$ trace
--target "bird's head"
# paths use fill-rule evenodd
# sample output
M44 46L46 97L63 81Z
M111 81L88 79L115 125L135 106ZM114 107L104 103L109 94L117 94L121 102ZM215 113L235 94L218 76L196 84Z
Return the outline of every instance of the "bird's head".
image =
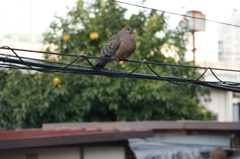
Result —
M120 31L122 32L130 34L134 33L133 28L129 27L125 27Z

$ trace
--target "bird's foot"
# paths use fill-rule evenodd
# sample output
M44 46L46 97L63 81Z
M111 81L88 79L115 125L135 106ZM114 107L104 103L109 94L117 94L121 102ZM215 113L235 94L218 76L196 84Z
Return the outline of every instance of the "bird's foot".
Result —
M130 60L126 59L122 59L116 58L117 63L124 64L128 61Z
M125 64L128 60L127 59L121 60L118 59L117 62L119 64Z

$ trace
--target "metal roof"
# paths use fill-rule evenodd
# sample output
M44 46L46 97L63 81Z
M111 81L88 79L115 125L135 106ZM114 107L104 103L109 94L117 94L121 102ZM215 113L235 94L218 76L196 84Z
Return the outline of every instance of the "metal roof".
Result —
M186 121L182 120L184 121L142 121L122 122L94 122L74 123L63 123L49 124L45 124L43 125L43 129L49 130L53 129L74 128L95 129L104 129L106 130L111 129L130 130L128 129L147 130L167 130L171 129L178 130L207 130L228 131L240 131L240 122L227 122L207 121Z
M124 130L126 131L116 129L108 130L94 129L96 130L74 129L58 129L53 130L35 129L25 129L21 130L0 131L0 150L3 149L29 148L35 147L52 146L72 145L75 144L96 143L103 142L111 142L127 140L131 138L143 138L152 136L152 131L148 130Z
M23 148L36 147L53 146L57 146L79 144L92 143L109 142L122 141L134 138L145 138L153 136L152 130L167 131L169 134L168 130L177 130L177 134L182 131L214 131L213 136L215 132L229 132L227 131L236 132L240 133L240 122L235 122L197 121L133 121L131 122L96 122L74 123L66 123L44 124L41 129L26 129L18 130L0 131L0 149L10 149ZM224 134L225 134L229 135L229 133ZM185 135L188 133L184 133Z

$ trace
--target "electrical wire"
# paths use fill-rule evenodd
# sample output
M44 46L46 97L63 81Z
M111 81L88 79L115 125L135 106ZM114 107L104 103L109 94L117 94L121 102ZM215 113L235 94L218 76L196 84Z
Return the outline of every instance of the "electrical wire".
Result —
M156 10L154 11L159 11L161 12L170 14L180 16L191 18L202 20L208 21L211 22L220 24L225 25L236 27L240 27L240 25L230 24L231 23L222 22L214 20L212 20L204 18L191 16L178 13L168 11L157 9L144 6L130 3L126 2L124 2L116 0L111 0L118 3L119 3L128 5L137 7L147 9Z
M145 63L154 65L165 66L181 67L197 69L206 69L211 68L211 70L225 71L232 72L240 72L240 70L234 69L227 69L221 68L207 67L195 66L189 65L171 64L164 63L150 62L144 61ZM76 55L67 53L59 53L43 51L29 50L27 49L11 48L7 46L2 46L1 48L0 46L0 51L1 49L6 50L12 50L24 52L28 52L44 54L56 55L63 56L76 57L76 58L80 55ZM49 62L63 64L67 64L67 63L52 61L43 60L26 57L20 57L24 59L36 60ZM91 56L81 55L84 57L88 59L106 59L106 58L95 57ZM142 61L131 60L127 60L127 62L138 63L142 63ZM91 66L75 65L81 67L85 67L92 68ZM5 56L5 57L8 56L10 57L12 55L1 54L0 52L0 55ZM116 61L116 59L111 59L107 58L108 61L109 60ZM74 65L73 63L72 65Z
M2 46L0 49L6 50L10 50L14 55L0 53L0 68L9 69L17 69L35 71L49 73L55 72L70 73L90 75L101 75L113 78L120 78L124 77L129 78L136 78L140 79L157 80L166 81L178 85L182 85L195 84L225 90L236 92L240 92L240 83L227 81L223 81L215 74L213 70L240 72L240 70L225 69L205 67L193 66L184 65L168 64L163 63L149 62L145 60L139 61L128 60L128 62L139 63L133 71L129 72L122 71L105 68L101 71L97 70L94 66L89 59L97 59L100 57L95 57L83 55L77 55L61 53L57 53L41 51L29 50L23 49L11 48L7 46ZM184 67L194 69L204 69L203 73L195 79L184 78L176 77L162 76L157 73L150 65L161 65L173 67ZM68 56L75 58L70 62L68 63L41 59L19 56L16 51L32 52L33 53L49 54L61 56ZM209 69L212 74L217 80L216 82L204 81L199 81L205 74ZM140 67L145 64L146 64L149 69L154 75L137 73L136 72ZM88 66L86 65L79 65L74 63L81 59L87 62ZM115 60L114 58L110 60Z

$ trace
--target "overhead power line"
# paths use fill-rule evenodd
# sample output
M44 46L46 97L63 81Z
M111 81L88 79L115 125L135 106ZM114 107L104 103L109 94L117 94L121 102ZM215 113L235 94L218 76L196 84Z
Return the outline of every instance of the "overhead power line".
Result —
M239 27L240 29L240 25L230 24L231 23L222 22L214 20L212 20L204 18L191 16L183 14L173 12L162 10L149 7L144 6L142 5L134 4L126 2L124 2L116 0L111 0L118 3L119 3L128 5L137 7L141 8L154 10L170 14L180 16L191 18L203 20L211 22L220 24L225 25L236 27Z
M96 59L100 57L95 57L83 55L76 55L60 53L47 52L13 48L4 46L0 48L0 50L7 50L12 51L13 55L8 54L0 53L0 68L16 69L31 70L48 73L55 72L70 73L92 75L101 75L113 78L123 78L121 77L142 79L155 80L166 81L174 84L181 85L195 84L225 90L236 92L240 92L240 83L234 82L224 81L219 78L214 72L214 70L240 72L240 70L222 69L218 68L204 67L192 66L182 65L168 64L152 62L149 62L145 60L141 61L137 61L129 60L128 62L134 63L138 63L137 67L130 72L108 69L107 68L100 71L97 70L90 61L89 59ZM172 77L159 75L150 65L163 65L173 67L184 67L194 69L204 69L203 73L195 79L184 78L178 77ZM37 53L54 55L63 56L68 56L74 58L70 63L54 61L34 58L19 56L16 51ZM205 75L207 71L210 71L217 81L212 82L208 81L201 81L200 79ZM136 72L142 65L146 65L153 74L153 75L149 74L145 74L137 73ZM80 60L80 59L89 65L80 65L76 64L76 61Z

